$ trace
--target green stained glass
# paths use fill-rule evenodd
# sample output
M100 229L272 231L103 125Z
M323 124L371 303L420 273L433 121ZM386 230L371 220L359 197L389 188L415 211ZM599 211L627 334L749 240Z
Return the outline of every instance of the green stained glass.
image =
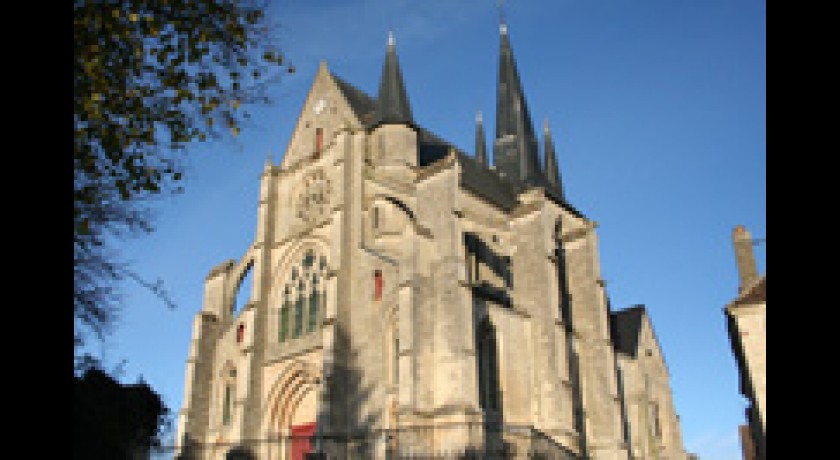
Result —
M302 264L305 269L308 269L313 266L315 259L314 253L310 250L306 254L303 260Z
M319 295L317 291L313 288L312 294L309 298L309 318L308 331L310 332L314 331L317 323L318 313L319 299Z
M289 310L288 303L284 303L284 305L281 310L280 321L279 340L282 344L288 337L289 327Z
M300 294L295 304L295 313L294 324L293 337L296 338L300 336L302 332L303 326L303 316L304 300L302 294Z

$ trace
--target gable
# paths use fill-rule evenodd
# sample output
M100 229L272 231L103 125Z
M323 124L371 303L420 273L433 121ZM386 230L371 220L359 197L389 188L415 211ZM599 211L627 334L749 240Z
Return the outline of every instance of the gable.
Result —
M323 147L329 145L340 128L345 125L356 130L364 125L357 114L357 110L366 110L372 104L368 101L364 100L363 93L347 91L347 84L333 76L327 68L326 64L322 61L304 103L281 164L282 169L290 169L293 165L315 153L317 139L320 135Z

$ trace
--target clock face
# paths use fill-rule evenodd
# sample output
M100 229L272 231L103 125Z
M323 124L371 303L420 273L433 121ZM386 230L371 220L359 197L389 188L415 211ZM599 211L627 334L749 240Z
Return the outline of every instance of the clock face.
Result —
M314 107L314 112L317 116L318 115L323 111L327 104L325 99L319 99L316 103Z

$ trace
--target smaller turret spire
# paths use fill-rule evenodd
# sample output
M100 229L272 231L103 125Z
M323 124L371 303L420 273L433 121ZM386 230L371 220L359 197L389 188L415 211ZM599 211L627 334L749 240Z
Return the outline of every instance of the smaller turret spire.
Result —
M487 166L487 156L486 151L485 136L483 128L482 112L478 110L476 117L476 138L475 157L478 163Z
M385 61L382 72L377 100L377 123L402 124L414 124L395 48L395 42L393 33L389 31L388 43Z
M526 187L543 185L546 181L540 166L539 153L539 146L526 102L524 93L515 62L506 25L502 23L500 38L498 83L497 82L496 127L495 138L493 146L493 163L499 172L520 189Z
M504 0L497 0L497 6L499 10L500 22L500 34L505 35L507 34L507 29L505 17L504 12Z
M555 153L551 133L548 124L548 120L544 119L544 144L545 170L546 178L550 186L552 186L559 192L561 197L565 199L564 195Z

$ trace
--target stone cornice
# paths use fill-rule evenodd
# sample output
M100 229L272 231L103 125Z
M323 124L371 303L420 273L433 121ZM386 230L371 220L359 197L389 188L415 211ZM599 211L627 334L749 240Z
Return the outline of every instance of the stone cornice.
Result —
M204 280L206 281L220 274L225 273L232 269L236 265L236 261L233 258L223 262L212 268Z
M586 236L597 227L597 223L593 221L589 221L588 224L581 228L574 229L562 234L561 239L563 243L567 243L572 242Z

